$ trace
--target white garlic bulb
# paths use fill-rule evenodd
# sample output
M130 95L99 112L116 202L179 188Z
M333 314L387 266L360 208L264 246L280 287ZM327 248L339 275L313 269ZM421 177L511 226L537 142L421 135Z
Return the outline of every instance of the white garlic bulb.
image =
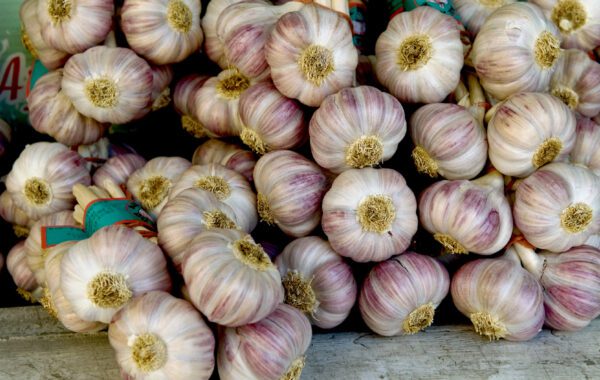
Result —
M191 74L180 79L175 88L173 96L173 102L176 110L181 116L181 122L182 128L196 138L202 138L208 133L202 124L196 119L195 94L204 84L209 78L208 76L195 74Z
M136 53L159 65L180 62L199 49L204 37L200 24L201 2L197 0L125 0L121 12L121 26L128 43Z
M212 229L200 233L188 246L183 264L183 275L192 303L212 322L225 326L235 327L258 322L269 315L284 300L284 293L279 272L261 246L255 243L251 236L244 232L231 229Z
M593 61L586 53L579 50L572 49L564 51L557 65L557 69L552 76L550 83L550 93L559 98L571 109L578 112L587 117L593 117L600 112L600 63Z
M544 13L559 29L564 39L562 46L566 48L573 48L583 50L590 50L600 45L600 10L595 0L531 0L532 3L538 5Z
M414 334L430 326L434 318L435 310L448 293L450 284L450 277L445 267L433 258L412 252L406 252L376 265L369 273L362 286L359 300L359 304L362 317L371 330L375 331L378 335L391 336L405 334Z
M402 102L421 103L440 102L454 90L458 84L464 60L463 55L463 46L460 39L459 29L456 22L453 18L430 7L418 7L411 11L398 14L389 23L386 30L378 37L376 45L376 72L378 80L396 97Z
M497 9L507 4L516 2L518 0L454 0L452 3L461 21L473 35L477 35L483 24L489 15L493 13Z
M6 189L0 196L0 217L13 225L13 231L17 237L26 237L29 233L29 229L35 221L29 218L25 212L16 206L9 192Z
M529 92L546 91L552 74L555 70L561 53L560 45L561 37L557 28L543 14L539 7L530 3L516 2L502 7L488 17L474 41L471 56L473 63L481 82L482 87L493 97L502 100L513 94L520 92Z
M104 187L105 181L111 181L118 185L125 184L132 173L143 167L146 163L146 161L141 155L131 153L129 154L125 154L114 156L109 159L100 167L95 171L92 178L93 182L96 186Z
M204 51L211 60L219 65L223 69L228 68L229 64L224 53L224 46L222 41L217 34L218 21L220 16L225 9L231 5L246 1L244 0L212 0L208 3L204 17L202 19L202 28L205 36Z
M9 251L6 260L6 266L8 271L17 287L17 292L26 300L33 303L40 299L43 294L43 290L37 282L33 273L27 264L25 244L25 241L20 241Z
M152 70L146 61L136 55L132 50L124 48L113 48L102 46L96 46L73 56L65 64L62 83L62 89L79 112L100 122L118 123L127 123L140 115L151 103L153 79Z
M355 302L357 293L357 286L350 267L331 247L325 240L315 236L310 236L294 240L286 246L282 253L278 255L275 261L280 273L285 291L285 303L293 306L304 313L314 325L326 329L335 327L345 320Z
M317 165L295 152L284 150L280 150L265 154L257 161L254 171L254 180L257 193L257 208L260 219L269 224L275 224L286 234L295 237L307 236L321 221L321 202L328 186L326 177Z
M337 177L323 199L323 214L322 227L332 247L336 252L357 262L382 261L396 254L404 252L409 246L418 226L415 196L400 173L392 169L381 169L365 168L347 170Z
M281 94L271 81L255 84L242 94L239 101L239 113L243 125L240 135L241 141L258 154L264 154L272 150L291 149L301 146L306 140L308 136L308 121L301 106L297 101L287 98Z
M584 243L589 237L600 233L600 178L587 168L563 163L553 163L543 167L521 182L517 188L513 212L516 226L530 243L539 248L549 250L553 252L562 252Z
M37 13L44 40L53 48L72 54L80 53L103 42L112 28L112 19L115 7L113 0L38 0L37 5Z
M352 34L347 21L341 14L316 4L307 4L298 11L287 13L278 20L266 45L266 58L271 70L271 77L278 90L287 97L297 99L303 104L314 107L319 106L325 97L352 85L358 61L358 53L352 42Z
M575 116L568 107L555 97L545 93L521 93L510 96L505 102L499 105L494 115L488 124L487 134L490 160L496 169L507 176L526 177L539 168L553 161L565 161L573 148L575 141L576 121Z
M299 380L305 364L305 354L309 347L312 336L310 322L299 310L281 303L269 316L257 323L235 328L222 328L219 332L219 345L217 355L218 372L221 380L236 380L240 379L255 380Z
M172 188L182 175L192 164L188 161L179 157L156 157L148 162L141 168L132 173L127 180L127 188L131 193L140 203L145 210L157 216L158 216L168 200Z
M409 123L411 136L415 147L412 152L412 157L419 172L434 177L441 176L448 179L472 179L480 173L487 161L488 149L485 130L467 109L456 104L436 103L426 105L420 108L412 115Z
M212 163L219 164L227 168L235 171L244 176L249 182L253 182L253 171L256 164L256 159L254 155L251 151L245 150L237 145L224 142L217 139L209 139L197 148L194 152L192 159L192 165L204 165Z
M77 153L70 150L65 146L58 143L39 142L27 146L14 163L11 172L7 175L6 186L16 206L23 210L29 217L35 220L44 215L71 208L74 202L74 198L71 192L73 186L78 183L89 185L91 181L90 175L86 168L83 160Z
M600 125L592 120L587 118L577 118L576 135L576 139L573 150L571 151L570 158L572 163L578 164L586 166L597 175L600 176Z
M419 201L419 219L423 227L449 252L455 254L465 254L472 252L484 255L490 255L502 249L508 242L511 236L513 227L513 220L510 206L504 194L504 181L502 175L496 171L474 180L446 180L437 182L428 187L421 195Z
M117 313L111 322L108 331L109 342L115 351L118 364L130 377L137 379L209 379L214 369L215 338L200 314L187 302L160 291L153 291L136 298Z
M75 313L83 320L109 323L116 312L129 302L133 298L153 290L170 290L171 282L166 266L166 261L160 248L131 229L116 224L99 230L90 238L77 243L63 256L61 266L61 286L64 296L72 306Z
M377 165L391 158L396 151L398 145L406 133L406 120L402 105L392 96L368 85L352 88L346 88L335 94L326 97L311 119L309 128L311 152L316 162L322 167L336 173L352 168L359 168Z

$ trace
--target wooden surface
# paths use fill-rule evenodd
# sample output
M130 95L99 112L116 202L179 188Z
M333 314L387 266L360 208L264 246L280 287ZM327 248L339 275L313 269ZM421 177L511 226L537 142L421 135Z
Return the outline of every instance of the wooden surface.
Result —
M489 342L479 337L467 326L434 326L424 332L411 336L385 338L366 333L328 333L314 336L308 355L302 379L466 379L600 379L600 320L596 320L584 331L575 333L552 332L546 329L531 342L515 343L503 341ZM0 379L78 379L119 379L119 372L105 332L94 334L75 334L65 330L39 307L0 309Z

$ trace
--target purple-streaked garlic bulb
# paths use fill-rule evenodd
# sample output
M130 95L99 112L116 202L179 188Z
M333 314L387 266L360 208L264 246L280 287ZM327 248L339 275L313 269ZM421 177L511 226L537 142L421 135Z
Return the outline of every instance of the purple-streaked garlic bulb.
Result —
M362 285L359 301L360 311L363 319L370 329L383 336L390 336L416 333L431 325L435 314L435 310L448 293L450 284L450 277L444 266L434 258L412 252L407 252L378 264L372 269Z
M65 64L62 83L62 89L79 112L98 121L116 124L126 123L140 116L152 104L153 74L150 65L131 50L124 48L114 48L102 46L96 46L73 56Z
M537 254L533 248L517 243L509 249L514 249L519 256L525 268L538 279L544 290L545 325L557 330L574 331L580 330L587 326L591 321L600 315L600 250L589 246L579 246L560 253L541 252Z
M239 101L239 113L243 125L240 135L240 140L255 152L261 155L273 150L292 149L301 146L306 140L308 136L308 122L300 103L281 94L271 81L255 84L242 94Z
M131 174L127 181L127 188L140 203L145 210L157 216L168 201L170 192L181 176L191 165L190 162L180 157L156 157L148 162L142 167Z
M426 105L418 109L412 116L409 123L411 136L415 147L412 152L412 157L419 172L435 178L439 175L447 179L471 179L477 176L485 166L488 148L485 130L467 109L459 105L442 103Z
M526 177L542 166L554 161L565 161L573 147L575 142L576 120L575 116L569 108L557 98L549 94L541 93L519 93L510 97L499 106L488 124L487 134L490 160L496 169L507 176Z
M190 74L180 79L175 88L173 95L173 102L176 110L181 116L181 122L182 128L196 138L201 138L207 135L207 131L201 123L197 120L196 115L195 94L204 84L209 78L207 75Z
M554 252L562 252L584 243L589 237L600 233L600 178L589 169L579 166L563 163L552 163L540 169L520 183L517 188L513 213L516 226L528 241L536 247Z
M577 118L576 135L576 139L574 147L570 155L571 163L582 165L587 167L600 177L600 124L588 118Z
M361 168L380 164L393 156L400 142L406 134L406 120L402 105L392 96L368 85L352 88L346 88L325 98L311 119L309 128L311 152L317 163L322 167L336 173L340 173L351 168Z
M299 380L305 364L305 358L312 336L310 321L299 311L293 307L281 303L269 316L259 322L236 328L221 328L219 332L217 362L219 375L222 380L236 380L240 379L257 380Z
M542 287L534 276L521 267L518 257L514 253L495 259L478 259L465 264L454 274L451 284L451 293L454 304L459 311L470 319L477 333L491 340L505 339L512 341L524 341L534 338L541 330L544 320L543 291Z
M356 300L357 292L357 286L350 267L340 255L336 253L326 241L315 235L297 239L288 244L281 254L277 256L275 263L279 270L285 292L285 303L294 307L301 311L308 317L312 324L325 329L333 328L343 322L347 317Z
M20 241L9 251L6 260L6 266L8 271L17 287L17 293L27 301L33 303L38 301L43 295L43 290L37 282L33 273L29 268L27 262L25 245L25 241Z
M279 272L261 246L255 243L251 236L244 232L231 229L215 229L202 232L188 245L183 263L183 275L192 302L210 321L223 326L236 327L258 322L269 315L284 299L284 292Z
M200 24L201 2L197 0L125 0L121 12L121 26L130 47L138 54L158 65L180 62L199 49L203 40L203 34Z
M105 181L111 181L118 185L125 184L130 176L137 170L141 168L146 164L146 160L141 155L130 153L132 154L124 154L115 156L110 158L99 168L95 172L92 178L94 184L103 188Z
M297 153L285 150L281 150L267 153L257 161L254 171L254 178L257 194L257 209L261 220L269 224L275 224L286 234L295 237L307 236L321 222L321 202L328 186L326 177L322 171L316 164Z
M489 15L493 13L497 9L503 6L518 1L516 0L454 0L453 5L461 21L472 35L476 36L483 24Z
M116 312L135 297L153 290L171 290L171 281L167 269L164 255L160 248L131 229L123 226L113 225L99 230L90 238L77 243L63 256L61 266L61 286L64 296L72 306L75 313L83 320L109 323Z
M334 179L331 188L324 197L322 207L323 212L322 227L332 247L336 252L357 262L384 261L393 255L403 253L409 246L418 226L415 196L400 173L392 169L383 169L365 168L347 170Z
M449 253L458 254L466 254L470 252L486 255L490 255L502 249L508 242L511 236L513 227L513 220L509 203L504 194L504 181L502 175L496 171L474 180L445 180L437 182L428 187L421 195L419 201L419 219L422 225Z
M316 4L307 4L298 11L287 13L278 20L267 43L266 50L266 58L271 70L271 77L278 90L287 97L297 99L303 104L314 107L319 106L325 97L353 84L358 58L358 52L352 41L352 34L347 20L339 13Z
M214 163L219 164L227 168L235 171L242 175L249 181L253 182L253 171L256 164L256 158L252 152L244 149L237 145L224 142L217 139L209 139L197 148L194 152L192 160L192 165L204 165Z
M27 216L25 212L16 206L9 192L6 189L0 196L0 217L9 223L13 225L13 231L17 237L27 237L31 226L35 221Z
M209 379L214 369L215 338L199 312L195 310L191 304L161 291L153 291L136 298L116 314L110 324L108 331L109 342L115 351L117 361L122 370L134 379Z
M76 184L90 185L91 181L90 175L85 166L85 161L76 153L60 143L39 142L26 146L14 163L11 172L7 175L6 186L16 206L25 212L31 219L36 220L45 215L72 208L74 201L74 197L72 193L72 187Z

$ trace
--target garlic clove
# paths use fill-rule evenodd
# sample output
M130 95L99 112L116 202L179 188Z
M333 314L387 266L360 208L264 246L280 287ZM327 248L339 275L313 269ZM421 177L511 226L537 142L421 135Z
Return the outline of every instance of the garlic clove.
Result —
M118 185L125 184L132 173L143 167L146 163L146 161L141 155L130 153L132 154L125 154L114 156L109 159L99 168L95 172L92 178L93 182L96 186L104 187L104 183L109 180Z
M17 287L17 293L27 301L34 303L38 301L43 294L43 290L37 282L33 272L29 268L27 263L25 241L21 241L11 248L6 258L6 266L8 271Z
M194 152L192 159L192 165L204 165L214 163L219 164L244 176L249 182L253 182L253 171L256 164L256 159L254 155L251 151L245 150L237 145L226 143L217 139L209 139L197 148Z

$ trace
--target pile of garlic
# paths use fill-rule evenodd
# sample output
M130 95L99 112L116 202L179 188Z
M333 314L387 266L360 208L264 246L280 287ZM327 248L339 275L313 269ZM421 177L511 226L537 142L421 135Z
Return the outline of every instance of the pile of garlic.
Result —
M312 325L329 330L345 322L354 307L370 330L388 336L418 333L432 324L438 307L449 294L457 309L471 321L476 332L487 338L521 341L534 338L544 325L559 330L579 330L600 315L600 105L598 77L600 65L575 48L599 43L590 36L600 25L589 0L549 1L517 2L455 1L467 29L450 16L426 6L396 15L377 40L374 57L360 57L353 44L346 0L290 1L278 6L266 1L211 0L202 21L200 0L127 0L116 12L112 0L25 0L22 10L23 30L41 61L52 71L38 81L29 98L32 127L58 140L27 145L13 166L0 199L0 215L27 239L11 249L6 263L23 297L41 304L71 331L88 332L106 328L124 378L208 379L215 370L222 379L300 379L312 335ZM98 141L110 124L129 123L168 103L172 77L181 78L173 87L175 122L201 142L192 157L142 156L130 151L109 152L106 143L71 150L67 146ZM217 73L199 68L192 73L175 73L169 64L180 62L199 49L205 36L203 51L223 70ZM78 241L48 243L46 230L67 224L90 232ZM113 210L108 222L89 211L103 203L122 201L138 211L133 221ZM377 86L360 85L358 60L374 62ZM442 262L469 254L458 272L451 274ZM265 238L279 244L274 253ZM580 23L580 11L590 16Z

